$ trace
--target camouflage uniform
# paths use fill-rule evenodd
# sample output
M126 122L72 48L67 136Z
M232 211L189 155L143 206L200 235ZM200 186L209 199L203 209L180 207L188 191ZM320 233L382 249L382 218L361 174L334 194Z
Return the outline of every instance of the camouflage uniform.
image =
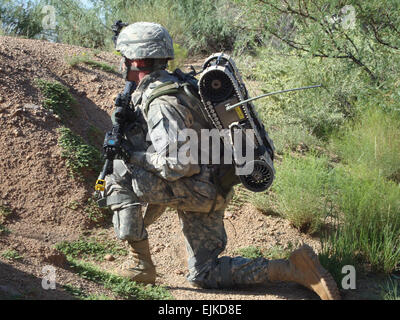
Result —
M340 294L332 277L320 264L317 256L309 246L305 245L291 253L289 259L267 260L263 258L251 259L240 257L219 257L227 242L223 219L225 209L232 196L232 177L236 178L232 165L207 165L194 161L184 161L173 152L179 150L187 142L167 133L172 127L177 133L187 128L193 129L198 136L201 128L210 128L208 122L202 115L196 102L187 91L174 94L157 91L163 83L177 84L179 79L163 70L168 59L173 59L174 53L171 38L167 30L158 24L143 22L138 22L123 29L117 40L117 48L124 57L127 68L126 79L138 76L142 72L141 80L132 100L137 118L125 128L125 137L132 147L124 146L128 161L115 160L113 174L106 176L106 187L107 203L114 212L113 221L116 234L122 240L127 240L131 250L133 266L124 268L117 273L134 281L154 284L156 276L155 267L151 259L148 237L146 227L157 219L168 205L178 211L188 253L189 280L193 285L206 288L229 288L241 285L261 284L270 281L290 281L298 283L314 291L323 299L340 299ZM141 66L137 64L137 59L153 59L153 66L144 78ZM141 209L146 206L144 217ZM129 59L134 61L134 70Z
M126 137L135 147L131 153L130 162L126 164L119 160L114 161L114 174L106 177L108 203L115 212L113 222L117 236L122 240L139 241L147 238L146 226L155 221L167 206L177 209L184 235L189 258L188 260L189 272L188 280L196 286L211 288L232 287L239 285L265 282L268 260L260 258L254 260L241 257L217 257L225 248L227 240L223 222L224 210L232 196L232 190L222 196L214 183L210 166L203 164L182 164L177 157L171 157L171 148L179 149L186 141L177 141L168 135L169 126L175 123L178 131L189 127L199 133L204 126L204 122L194 109L177 96L167 95L154 99L145 111L146 101L154 88L168 81L178 82L177 78L163 70L152 73L143 79L132 98L133 105L141 110L144 120L131 125L126 131ZM147 204L147 208L143 219L141 207ZM154 152L145 151L152 145ZM147 133L151 141L146 142Z

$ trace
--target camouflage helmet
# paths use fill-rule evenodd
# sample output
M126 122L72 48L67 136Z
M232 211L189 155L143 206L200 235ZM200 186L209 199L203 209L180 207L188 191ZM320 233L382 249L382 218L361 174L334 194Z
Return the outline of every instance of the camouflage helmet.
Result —
M145 59L149 58L154 59L174 59L173 41L167 30L159 24L147 22L138 22L129 25L122 30L117 38L116 49L118 51L125 57L129 59Z

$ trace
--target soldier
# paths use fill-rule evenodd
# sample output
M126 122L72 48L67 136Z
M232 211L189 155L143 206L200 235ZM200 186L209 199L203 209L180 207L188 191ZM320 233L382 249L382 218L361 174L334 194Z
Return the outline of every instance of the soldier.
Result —
M168 60L174 58L173 42L167 30L157 23L139 22L123 28L117 40L117 49L125 59L126 72L125 76L127 80L136 82L138 86L132 97L132 107L142 115L135 121L126 126L125 137L130 143L124 147L128 161L114 160L114 169L113 174L106 176L106 189L107 203L113 211L113 224L117 237L128 242L133 258L127 261L117 273L134 281L145 283L154 283L156 278L156 270L151 258L146 227L156 220L168 206L177 210L185 239L188 255L189 281L193 286L205 288L231 288L243 285L265 284L269 281L289 281L296 282L314 291L323 299L340 299L339 293L336 285L330 274L322 268L316 255L310 247L305 245L293 252L288 260L247 259L242 257L218 257L225 247L227 239L223 221L224 210L232 197L232 187L239 182L233 172L233 165L219 165L199 164L192 161L183 161L175 155L185 142L168 133L172 129L179 131L189 128L199 135L201 129L211 128L207 119L203 116L195 96L182 89L185 85L184 80L166 71Z

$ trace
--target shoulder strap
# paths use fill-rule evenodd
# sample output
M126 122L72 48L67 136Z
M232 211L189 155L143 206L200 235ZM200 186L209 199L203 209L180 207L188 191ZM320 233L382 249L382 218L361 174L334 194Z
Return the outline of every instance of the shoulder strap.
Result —
M149 106L153 100L164 95L170 95L177 94L179 91L180 85L177 83L171 81L167 81L167 82L161 84L154 89L151 93L146 102L145 106L144 111L147 117L147 115Z
M195 117L206 127L213 128L209 121L207 115L205 115L201 106L201 101L192 94L189 88L191 86L188 82L181 83L170 81L168 81L161 84L153 89L145 103L144 111L146 118L148 111L150 105L155 99L165 95L177 95L181 93L184 96L188 98L183 99L185 103L191 112L193 112Z

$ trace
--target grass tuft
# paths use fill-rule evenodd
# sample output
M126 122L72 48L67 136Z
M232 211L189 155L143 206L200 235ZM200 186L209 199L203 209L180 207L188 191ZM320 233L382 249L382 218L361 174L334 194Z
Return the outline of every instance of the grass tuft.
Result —
M72 67L74 67L80 64L84 64L89 66L95 69L101 70L110 73L118 73L117 69L115 67L104 62L100 62L92 59L91 56L86 54L87 53L83 53L80 55L75 55L71 58L67 57L65 59L68 64Z
M83 258L87 259L89 258L98 261L104 260L104 256L107 254L111 254L115 256L126 256L128 253L126 249L120 247L118 243L109 241L105 243L90 239L85 239L83 238L76 241L71 242L65 241L61 242L56 245L56 249L73 258Z
M85 143L81 137L75 134L68 128L64 127L57 129L60 135L58 141L58 142L62 149L61 155L66 161L66 165L69 170L70 174L73 178L82 179L87 174L97 174L101 170L102 162L101 152L94 147Z
M1 253L1 256L6 259L12 261L19 260L23 258L16 250L8 249L10 250L6 250Z
M89 263L81 261L68 257L68 260L72 268L80 277L97 283L102 285L107 289L111 290L115 295L124 299L145 300L168 300L173 298L169 292L163 287L138 284L122 277L117 276L101 270L95 266Z
M62 118L64 115L73 113L71 106L73 104L76 102L70 93L68 88L57 81L50 81L42 79L35 79L34 83L40 90L44 97L43 103L43 107L54 112L56 114Z

